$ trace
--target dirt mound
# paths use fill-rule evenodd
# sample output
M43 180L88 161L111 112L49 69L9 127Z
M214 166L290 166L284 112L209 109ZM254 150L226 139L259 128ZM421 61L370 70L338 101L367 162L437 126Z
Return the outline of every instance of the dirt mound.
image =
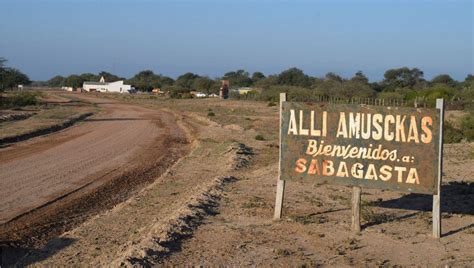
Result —
M252 148L246 146L245 144L241 143L235 143L230 146L229 147L228 152L233 152L233 155L231 159L231 165L234 170L236 170L248 167L251 163L252 158L254 157L254 153Z
M118 260L117 264L139 265L146 266L160 263L162 259L173 251L175 242L190 236L193 232L195 228L201 224L204 217L215 214L215 209L218 207L219 201L222 197L221 193L225 184L235 181L237 178L231 177L219 177L207 184L201 187L201 191L190 197L183 205L180 209L179 209L165 221L154 226L150 232L154 234L146 238L138 245L133 245L125 252L125 257Z
M8 144L22 141L35 137L48 134L54 132L59 131L66 128L71 126L78 122L83 120L93 115L93 113L86 113L73 118L68 120L62 123L48 127L39 129L28 133L21 134L21 135L5 137L0 139L0 146L5 146L3 145Z
M23 120L28 118L36 114L37 113L14 113L10 114L0 114L0 123L12 121Z

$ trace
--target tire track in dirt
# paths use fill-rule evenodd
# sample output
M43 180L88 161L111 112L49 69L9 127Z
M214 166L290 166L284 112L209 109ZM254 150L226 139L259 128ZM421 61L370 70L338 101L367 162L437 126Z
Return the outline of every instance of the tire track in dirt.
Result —
M69 229L100 211L111 207L124 200L134 192L160 175L164 170L187 152L189 146L184 131L177 125L175 116L170 112L156 111L119 103L108 102L98 104L105 112L67 130L6 148L0 150L0 244L12 246L38 246L44 244L48 239ZM89 101L98 102L103 101L89 98ZM40 145L34 146L37 141Z
M224 187L235 180L231 173L248 166L253 156L252 150L243 145L228 140L236 139L243 131L232 131L211 121L202 120L182 114L177 121L192 142L190 152L178 160L159 178L126 201L89 219L79 226L57 237L41 248L33 251L14 262L17 266L62 264L67 265L112 266L146 263L150 264L159 263L161 259L176 251L173 245L178 245L192 234L194 230L204 222L207 217L217 212ZM159 236L159 243L155 240Z

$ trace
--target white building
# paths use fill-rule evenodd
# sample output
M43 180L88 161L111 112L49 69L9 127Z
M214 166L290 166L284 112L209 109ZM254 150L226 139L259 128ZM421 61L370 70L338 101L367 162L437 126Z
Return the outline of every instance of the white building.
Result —
M202 92L198 92L194 95L198 98L203 98L207 97L207 94L206 94Z
M105 82L104 76L103 78L102 76L99 82L84 82L83 85L83 90L87 92L108 92L125 93L129 93L133 90L132 89L131 85L125 85L123 80L118 81L114 82Z

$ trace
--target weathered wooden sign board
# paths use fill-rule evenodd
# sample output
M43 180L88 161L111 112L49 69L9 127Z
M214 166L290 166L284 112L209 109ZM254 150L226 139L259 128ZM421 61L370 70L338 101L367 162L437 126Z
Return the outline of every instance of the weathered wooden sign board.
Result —
M324 183L393 190L416 193L439 195L441 167L442 133L442 109L374 106L357 104L348 104L285 102L286 97L282 95L280 115L280 160L279 187L282 192L284 188L284 181L299 180L310 180ZM278 209L279 198L283 200L283 192L279 193L277 188L276 219L281 215L281 203ZM359 193L353 195L360 200L360 188L353 190Z
M351 104L305 103L285 102L282 107L281 180L311 179L319 182L412 192L430 194L437 193L437 177L439 130L439 114L433 109L425 109L373 106Z

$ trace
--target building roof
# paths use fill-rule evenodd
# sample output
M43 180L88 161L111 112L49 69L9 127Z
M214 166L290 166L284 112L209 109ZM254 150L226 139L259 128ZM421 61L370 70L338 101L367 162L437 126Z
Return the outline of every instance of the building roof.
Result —
M85 85L106 85L109 83L103 82L84 82Z

